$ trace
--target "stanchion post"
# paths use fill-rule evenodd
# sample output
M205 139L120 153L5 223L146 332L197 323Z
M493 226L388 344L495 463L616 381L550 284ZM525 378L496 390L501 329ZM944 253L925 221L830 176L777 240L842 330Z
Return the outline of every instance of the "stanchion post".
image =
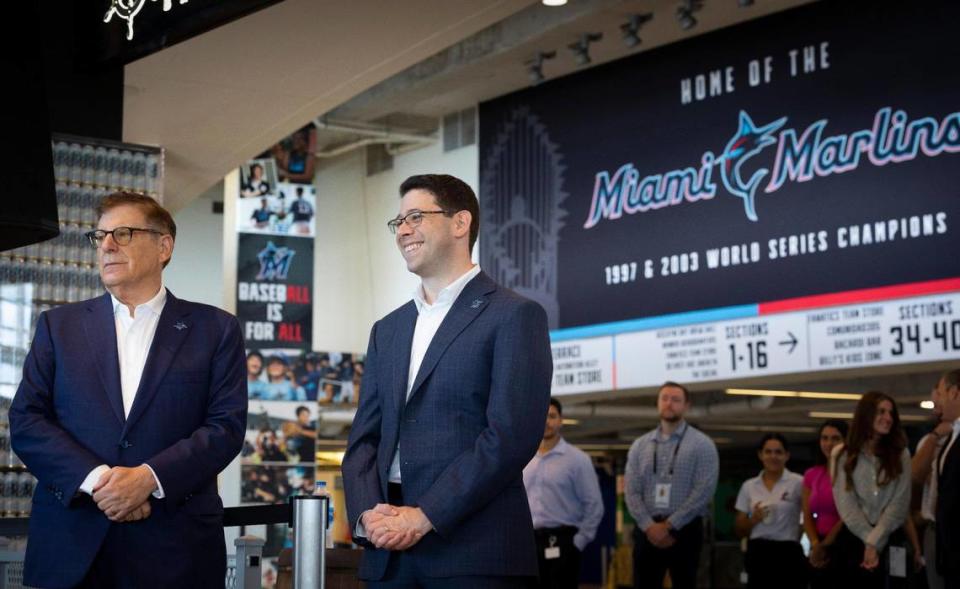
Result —
M245 535L235 539L234 543L236 548L235 573L233 589L259 589L261 585L262 552L265 540L255 536Z
M294 539L294 563L293 567L294 589L325 589L325 552L329 498L325 496L292 496Z

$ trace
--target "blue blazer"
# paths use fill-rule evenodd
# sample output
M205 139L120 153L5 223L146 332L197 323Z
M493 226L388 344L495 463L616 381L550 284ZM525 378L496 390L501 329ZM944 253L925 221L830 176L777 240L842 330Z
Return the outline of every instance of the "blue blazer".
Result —
M414 301L409 302L376 323L371 332L358 411L351 430L343 468L348 515L352 530L363 512L387 501L388 474L395 448L399 442L405 504L420 507L436 528L408 551L426 577L444 577L470 575L536 576L537 559L530 511L522 479L522 470L534 454L542 438L550 391L552 364L546 315L541 306L501 287L482 273L468 283L448 313L429 346L407 401L406 396L412 341L418 314ZM360 579L381 580L390 554L356 538L367 547L361 562Z
M222 529L222 503L217 491L216 476L241 449L246 422L247 402L244 345L236 318L218 309L177 299L168 292L136 396L127 419L123 412L114 312L110 295L53 309L40 315L36 333L23 370L23 377L10 410L12 447L38 480L33 502L25 564L25 584L42 587L70 587L82 581L110 529L121 536L130 559L123 564L133 586L222 586L225 572L225 547ZM151 497L152 515L138 523L111 523L87 494L77 494L81 482L97 465L136 467L145 462L153 468L166 494L162 501Z

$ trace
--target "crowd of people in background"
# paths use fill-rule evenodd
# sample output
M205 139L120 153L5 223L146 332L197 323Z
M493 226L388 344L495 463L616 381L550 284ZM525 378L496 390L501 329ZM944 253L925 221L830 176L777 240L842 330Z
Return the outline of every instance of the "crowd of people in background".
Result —
M895 399L880 392L868 392L860 398L850 424L839 420L826 421L819 429L816 463L801 476L786 467L790 454L787 439L776 432L763 435L756 450L763 471L742 484L736 503L736 534L748 539L745 558L748 587L877 588L912 587L911 578L920 575L931 589L960 587L956 525L960 486L960 457L949 452L960 428L960 370L945 373L933 390L935 428L920 441L915 456L911 456ZM805 556L801 544L801 532L809 542L809 553Z
M960 369L945 373L932 391L934 428L920 441L912 458L895 399L878 391L861 395L850 422L832 419L819 426L814 465L802 474L789 470L790 444L784 435L774 432L763 434L756 448L761 472L743 483L735 501L734 533L745 540L744 576L750 588L913 587L912 578L931 589L960 588L960 511L960 450L951 453L960 429ZM656 396L660 425L631 444L625 474L625 503L636 524L633 550L634 588L660 589L668 573L673 588L696 588L703 534L703 522L716 489L719 471L718 452L712 440L684 420L691 403L688 390L678 383L666 382ZM596 529L587 509L565 509L577 515L589 536ZM542 453L550 451L551 419L559 419L559 406L548 417ZM540 479L524 476L532 497L542 494ZM583 532L572 518L564 528L572 539ZM541 499L530 499L536 525ZM545 458L538 453L525 475L530 473ZM557 508L547 521L557 522ZM804 535L809 545L806 551L802 542Z

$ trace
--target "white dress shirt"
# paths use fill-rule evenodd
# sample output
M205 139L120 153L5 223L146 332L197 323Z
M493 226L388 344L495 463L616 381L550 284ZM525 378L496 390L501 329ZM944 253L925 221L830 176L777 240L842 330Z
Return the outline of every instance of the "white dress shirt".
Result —
M147 357L154 338L160 316L166 301L166 289L162 286L153 298L135 307L132 316L127 306L111 295L114 311L121 382L122 401L125 417L129 416L140 382ZM80 491L92 494L92 490L103 473L109 470L108 465L100 465L91 471L80 486ZM158 489L152 494L158 498L163 498L164 494L159 480L151 467L146 465L153 475Z
M474 265L471 269L439 292L433 304L428 304L425 299L422 284L415 289L413 299L417 307L418 315L412 342L408 379L406 394L408 399L422 362L432 340L450 309L465 287L472 279L480 273L480 265ZM392 483L401 483L400 459L399 455L400 451L399 444L394 453L388 479Z
M936 505L938 490L938 470L932 467L923 486L921 505L921 516L928 521L935 521ZM917 446L916 452L918 453L926 444L930 443L935 445L934 455L935 459L939 457L944 445L949 441L949 436L946 436L938 438L934 433L927 433L920 441Z

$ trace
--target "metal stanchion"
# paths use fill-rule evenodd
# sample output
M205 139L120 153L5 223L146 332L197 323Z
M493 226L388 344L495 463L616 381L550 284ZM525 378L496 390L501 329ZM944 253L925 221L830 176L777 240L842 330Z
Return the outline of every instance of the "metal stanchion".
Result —
M294 589L323 589L325 578L325 551L327 529L327 517L329 506L329 496L295 496L291 498L293 509L294 547L294 564L293 569Z
M236 548L235 567L232 588L237 589L259 589L261 585L262 552L265 541L258 537L246 535L235 539L234 543Z

